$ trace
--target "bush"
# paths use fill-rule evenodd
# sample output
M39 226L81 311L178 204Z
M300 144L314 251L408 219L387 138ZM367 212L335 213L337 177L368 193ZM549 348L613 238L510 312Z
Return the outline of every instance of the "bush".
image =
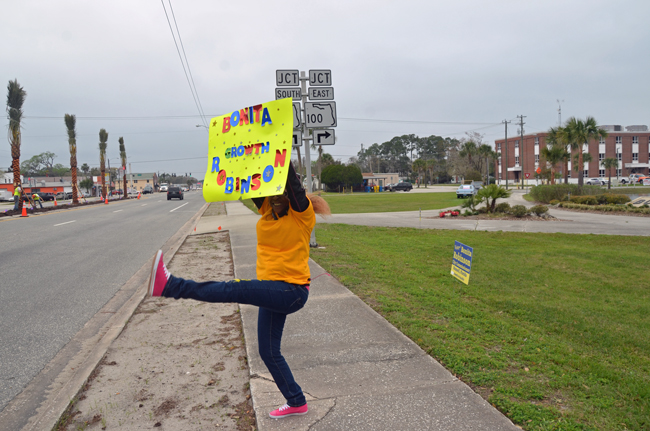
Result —
M619 194L607 193L602 196L606 196L606 203L611 204L624 204L628 202L631 200L628 195L623 194Z
M571 196L570 201L570 202L583 205L598 205L599 202L596 196L592 196L588 195L586 196Z
M530 193L531 197L536 201L544 203L549 203L553 200L564 201L568 200L567 196L595 195L605 193L605 189L603 189L599 186L580 186L576 184L557 184L555 185L541 185L532 187Z
M558 205L560 202L556 199L554 199L550 201L550 204L553 205Z
M544 205L537 205L530 208L530 212L535 214L538 216L540 216L548 212L548 207Z
M504 202L497 204L495 207L495 213L509 213L511 209L511 208L510 204L506 202Z
M473 211L469 210L471 209L466 209L463 213L462 215L465 216L470 216L474 215Z
M528 214L528 210L525 206L521 205L513 205L510 212L513 216L520 218L525 216Z

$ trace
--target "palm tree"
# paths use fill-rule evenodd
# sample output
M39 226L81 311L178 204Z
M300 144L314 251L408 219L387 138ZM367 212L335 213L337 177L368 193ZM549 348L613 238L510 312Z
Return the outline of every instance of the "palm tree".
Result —
M437 166L437 159L433 158L426 161L427 171L429 172L431 181L433 184L433 178L435 170Z
M489 212L494 212L496 205L496 200L500 198L509 198L512 192L496 184L491 184L481 188L477 193L476 196L480 202L481 201L485 200Z
M594 139L607 137L607 132L603 129L598 127L595 117L587 116L585 121L571 117L567 122L565 128L565 135L569 138L569 142L573 149L578 149L578 183L581 187L584 183L583 164L584 166L583 153L583 145Z
M608 171L608 190L611 189L611 169L614 168L618 168L618 162L617 158L610 158L612 157L603 159L601 163L604 168Z
M118 140L119 144L120 156L122 164L123 172L123 193L122 195L125 199L127 195L126 180L126 167L127 159L123 137L120 137Z
M100 157L100 165L102 188L102 196L107 197L107 192L105 180L105 167L106 151L108 136L108 134L105 129L100 129L99 134L100 143L99 141Z
M420 174L426 170L427 166L426 161L425 161L421 159L418 159L413 162L412 166L412 170L416 171L418 173L418 189L420 186L421 181L419 178L420 178ZM425 184L425 189L426 187L426 182Z
M7 97L7 109L9 121L9 140L11 148L12 161L13 181L14 189L21 184L20 177L20 156L21 136L20 125L23 113L22 108L26 95L25 90L21 87L17 80L9 81ZM19 210L22 210L22 199L19 199Z
M477 148L476 144L472 141L466 141L468 142L464 142L460 148L459 155L461 158L467 157L469 162L470 166L473 166L472 161L472 156L476 154L477 152Z
M568 160L569 154L566 149L566 145L562 140L562 131L558 128L552 127L548 132L546 139L546 145L540 149L540 154L550 166L551 170L551 184L555 184L555 166L560 162L564 160Z
M78 196L77 179L77 159L76 155L77 151L76 140L76 133L75 129L76 123L76 119L75 115L65 114L64 121L67 129L70 154L71 177L73 203L75 204L79 202Z

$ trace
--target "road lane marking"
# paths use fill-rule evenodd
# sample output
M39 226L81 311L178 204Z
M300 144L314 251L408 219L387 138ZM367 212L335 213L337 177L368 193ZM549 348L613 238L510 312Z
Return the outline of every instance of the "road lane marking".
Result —
M124 211L121 209L119 210L113 211L114 213Z
M169 211L172 212L176 210L179 209L188 204L190 204L188 203L190 202L186 203L182 205L181 205L178 207L171 210Z
M146 206L148 204L143 204L140 206Z
M75 222L77 221L75 220L71 221L70 221L58 224L52 225L55 226L59 226Z

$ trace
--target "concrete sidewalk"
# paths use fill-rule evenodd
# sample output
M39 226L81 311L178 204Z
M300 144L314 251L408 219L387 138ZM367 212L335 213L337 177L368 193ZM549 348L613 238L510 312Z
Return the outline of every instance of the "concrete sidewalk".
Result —
M285 402L272 380L257 351L256 333L257 307L242 305L241 309L251 376L251 388L259 430L415 430L515 430L519 428L423 351L415 344L333 278L321 266L309 261L313 281L309 300L305 308L287 319L282 351L307 396L310 408L309 414L277 420L268 417L268 412ZM196 234L215 232L219 228L229 230L236 278L255 278L257 216L239 202L227 202L226 207L229 215L202 219L197 225Z

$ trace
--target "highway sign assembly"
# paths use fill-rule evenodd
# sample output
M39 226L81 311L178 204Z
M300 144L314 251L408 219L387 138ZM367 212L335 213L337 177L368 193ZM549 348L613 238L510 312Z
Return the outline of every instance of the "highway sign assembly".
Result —
M332 86L332 79L331 70L309 70L309 86Z
M305 102L305 123L308 128L312 128L337 127L336 102L330 101L332 102Z
M275 88L275 100L286 98L292 98L293 101L301 101L301 88ZM324 99L327 100L329 99Z
M335 134L333 129L318 129L313 131L314 145L335 145Z
M302 127L301 114L301 107L300 102L293 102L293 128L296 129L301 129Z
M294 131L293 134L292 147L294 148L301 147L302 145L302 135L300 131Z
M299 74L299 70L276 70L276 82L277 86L281 86L298 87L300 86Z
M333 87L310 87L308 96L310 100L334 100L334 92Z

